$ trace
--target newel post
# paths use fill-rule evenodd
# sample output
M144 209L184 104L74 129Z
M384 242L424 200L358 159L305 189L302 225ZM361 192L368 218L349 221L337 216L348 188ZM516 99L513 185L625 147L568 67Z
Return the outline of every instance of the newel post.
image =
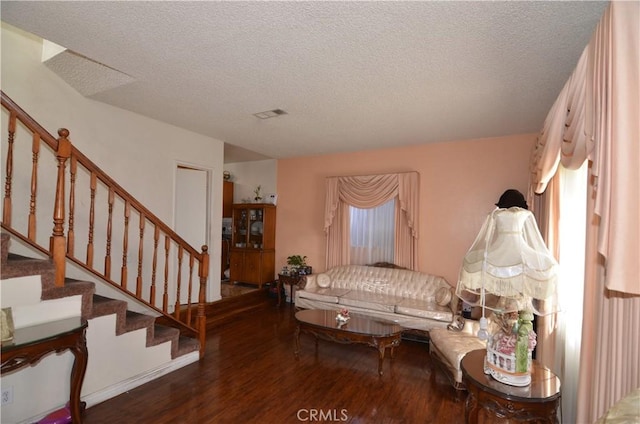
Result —
M202 359L205 353L206 339L206 317L205 313L206 295L206 288L209 271L209 259L208 246L204 245L202 247L202 259L199 265L199 277L200 281L199 296L197 311L198 333L200 345L200 358Z
M50 243L50 249L55 268L55 285L59 287L64 286L66 257L66 242L64 232L65 206L65 173L66 161L69 159L71 151L71 142L68 140L69 132L65 127L58 130L58 148L56 153L57 165L57 176L55 200L53 216L53 231Z

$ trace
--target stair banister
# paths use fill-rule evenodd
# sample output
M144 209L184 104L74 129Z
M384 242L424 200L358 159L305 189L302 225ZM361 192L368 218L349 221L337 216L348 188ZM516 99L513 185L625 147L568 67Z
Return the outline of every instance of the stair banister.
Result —
M5 93L1 92L2 107L9 112L5 186L3 204L2 227L23 241L51 257L56 265L56 285L64 285L66 261L72 262L130 296L134 297L162 315L163 323L178 327L185 335L197 336L200 342L200 357L204 355L206 328L205 306L206 302L206 287L209 271L209 255L207 246L203 246L200 252L191 246L74 146L69 139L69 131L65 128L58 130L59 139L55 138L8 97ZM31 195L27 231L14 228L12 217L14 205L12 199L14 165L16 125L18 121L32 136L32 172L30 176L31 182ZM38 160L41 142L45 143L53 153L57 166L57 175L55 179L55 199L53 207L53 230L47 247L36 240L36 196ZM173 314L168 311L167 295L168 265L175 256L168 255L171 249L180 253L180 264L183 253L189 255L188 301L186 305L180 303L180 298L172 290L172 295L177 297ZM75 237L78 212L75 208L76 196L76 177L78 165L89 175L88 188L90 211L83 216L88 224L86 253L82 259L75 254ZM119 273L120 283L115 282L111 274L112 224L112 210L115 198L125 206L124 217L125 227L122 244L122 265ZM129 217L134 217L134 211L140 218L138 244L138 274L132 288L127 288L129 239ZM108 192L109 217L106 240L95 240L96 193L99 182ZM152 263L144 269L151 270L151 281L147 294L142 289L143 249L144 238L145 222L152 226L154 247ZM198 262L197 274L199 279L197 314L194 321L191 312L192 304L191 300L193 265L194 261ZM159 264L158 243L160 237L165 238L164 260L164 284L156 284L156 268ZM93 265L95 242L103 242L106 249L105 268L100 270ZM156 288L164 288L162 307L156 305ZM69 187L65 186L67 162L69 165ZM68 219L68 229L65 237L64 219ZM187 313L181 314L181 308L186 308ZM68 198L68 212L64 204Z

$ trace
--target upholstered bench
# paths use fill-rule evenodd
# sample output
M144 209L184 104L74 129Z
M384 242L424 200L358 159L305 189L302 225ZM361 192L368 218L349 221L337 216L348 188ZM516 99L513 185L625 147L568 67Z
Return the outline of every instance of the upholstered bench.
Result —
M474 350L486 348L486 343L478 339L476 334L479 326L478 321L472 320L466 320L461 330L454 330L446 328L434 328L429 331L430 342L429 347L431 357L441 365L456 390L463 390L465 387L462 378L460 363L463 357L469 352Z
M638 419L638 410L640 403L640 387L631 391L615 404L611 406L607 412L603 416L597 420L595 424L636 423Z

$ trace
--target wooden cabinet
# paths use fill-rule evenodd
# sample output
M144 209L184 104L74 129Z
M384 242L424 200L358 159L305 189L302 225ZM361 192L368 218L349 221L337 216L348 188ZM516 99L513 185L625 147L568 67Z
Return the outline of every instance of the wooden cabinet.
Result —
M261 288L263 284L275 281L275 221L276 207L271 204L234 204L232 214L232 234L230 258L230 281L256 284Z
M269 250L253 249L254 251L247 249L232 249L231 253L230 272L230 279L233 281L256 284L261 288L263 284L274 281L275 269L275 250Z
M222 217L232 217L233 205L234 187L234 183L229 181L223 181L223 212Z

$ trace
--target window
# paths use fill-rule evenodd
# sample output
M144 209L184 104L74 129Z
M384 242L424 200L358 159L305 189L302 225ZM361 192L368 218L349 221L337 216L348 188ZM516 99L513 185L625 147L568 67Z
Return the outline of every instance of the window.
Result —
M351 264L361 265L370 264L378 262L385 262L394 263L395 223L395 198L377 207L363 209L352 206L349 207L350 215L350 260Z
M568 415L571 419L566 422L575 422L575 417L577 402L578 383L583 316L586 229L587 227L586 200L588 195L587 188L587 174L588 166L586 161L579 170L568 170L561 166L558 169L562 189L561 194L559 236L559 253L560 271L558 289L559 304L561 311L558 315L559 322L557 327L556 344L557 348L555 361L562 376L563 393L562 402L563 415ZM565 391L567 387L571 389Z
M419 213L418 209L419 199L419 175L416 171L394 174L382 174L362 176L328 177L326 181L326 196L324 228L327 236L326 263L327 269L337 266L359 263L371 263L375 259L361 258L356 261L351 259L351 208L376 209L389 202L388 211L393 213L392 227L378 223L377 219L369 227L365 227L364 234L381 234L381 228L393 228L393 232L388 242L393 244L393 254L387 256L388 260L398 266L410 269L418 269L418 229ZM357 244L364 246L364 242L358 240ZM379 246L383 246L379 242L375 242Z

